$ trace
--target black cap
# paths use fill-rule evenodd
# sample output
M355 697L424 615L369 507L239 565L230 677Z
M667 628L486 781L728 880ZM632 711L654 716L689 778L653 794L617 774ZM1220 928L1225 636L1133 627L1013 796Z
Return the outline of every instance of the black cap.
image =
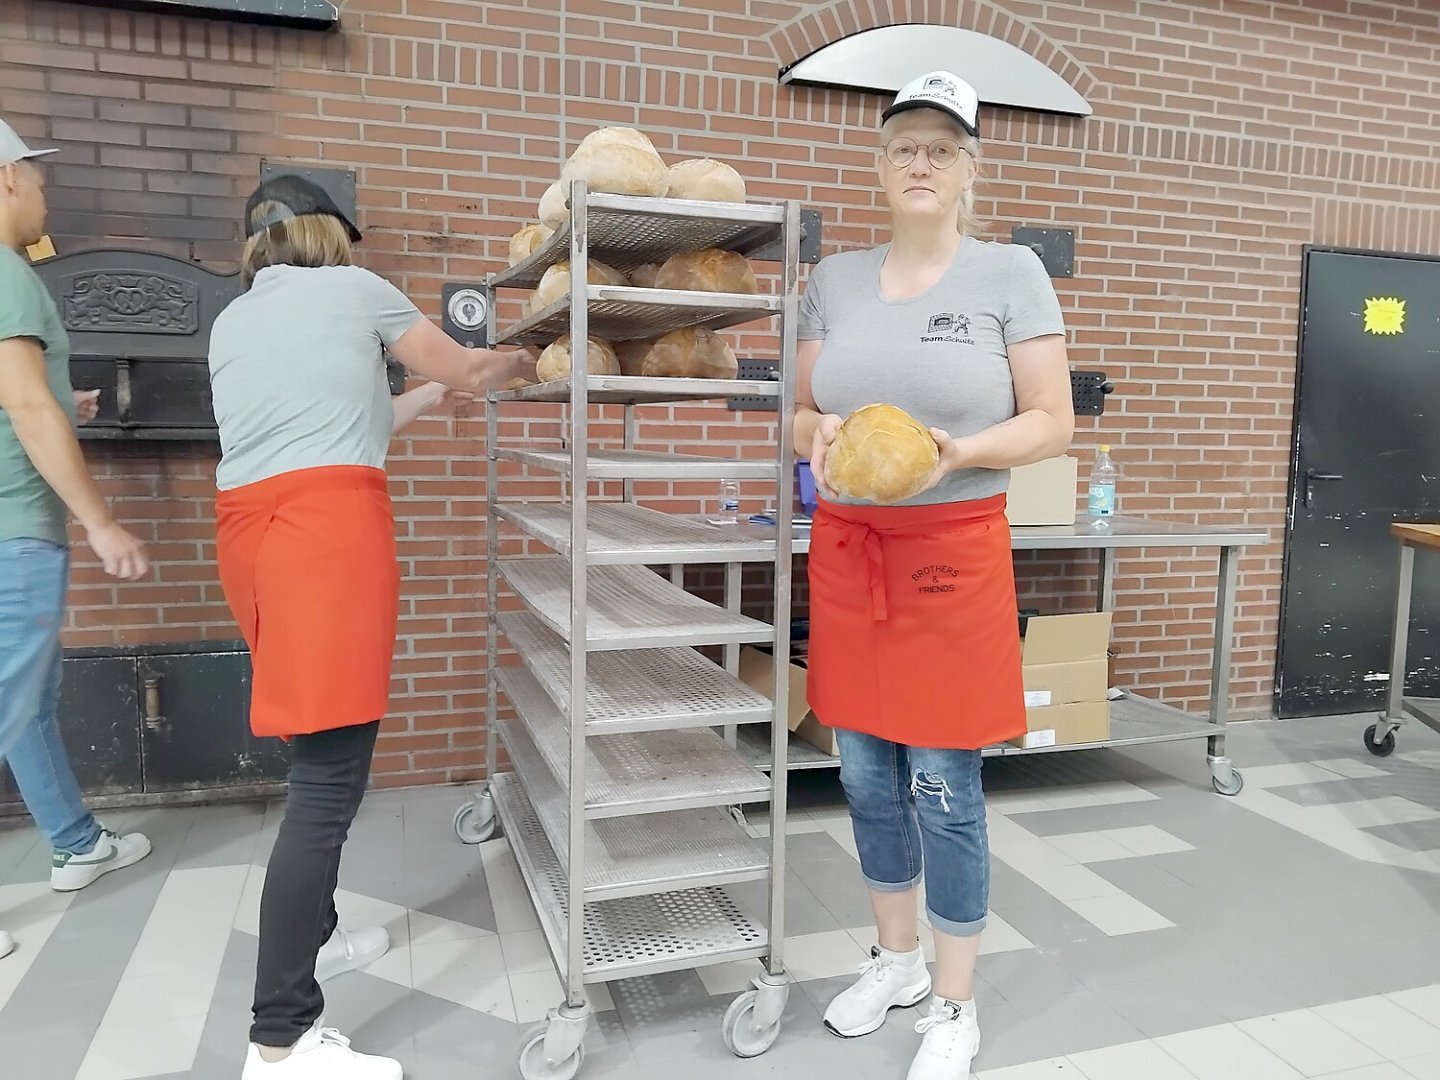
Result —
M283 174L263 181L247 201L245 212L245 226L247 238L278 222L294 217L316 214L334 217L344 224L352 243L361 241L362 234L322 188L310 181L294 174ZM259 206L270 203L263 213L256 213Z

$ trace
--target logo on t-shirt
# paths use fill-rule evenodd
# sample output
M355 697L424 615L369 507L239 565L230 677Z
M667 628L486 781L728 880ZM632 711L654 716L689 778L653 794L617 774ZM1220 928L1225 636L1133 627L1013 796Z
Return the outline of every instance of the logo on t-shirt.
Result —
M941 342L948 343L975 344L971 334L971 325L969 317L962 314L943 312L930 316L925 334L921 338L922 343L932 343Z

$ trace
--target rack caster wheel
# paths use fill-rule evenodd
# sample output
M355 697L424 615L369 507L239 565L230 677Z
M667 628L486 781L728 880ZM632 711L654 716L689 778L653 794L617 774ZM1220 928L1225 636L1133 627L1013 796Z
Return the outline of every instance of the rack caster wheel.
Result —
M1244 784L1243 777L1239 771L1231 768L1228 780L1217 776L1212 776L1212 786L1217 793L1227 796L1234 796L1239 794L1243 789Z
M1364 731L1364 744L1368 751L1377 757L1386 757L1393 753L1396 745L1395 730L1391 727L1382 739L1377 740L1376 736L1379 724L1372 724Z
M496 834L498 822L493 802L486 791L463 804L457 810L453 819L453 826L457 839L462 843L468 845L478 845L492 838Z
M749 1059L762 1055L775 1044L781 1029L781 1017L788 1000L789 984L771 985L762 984L760 988L747 991L735 999L727 1010L722 1023L722 1036L726 1046L736 1057Z
M583 1043L578 1044L569 1055L558 1061L552 1061L547 1057L545 1045L548 1025L535 1029L526 1039L520 1051L518 1065L523 1080L573 1080L583 1064L585 1052Z

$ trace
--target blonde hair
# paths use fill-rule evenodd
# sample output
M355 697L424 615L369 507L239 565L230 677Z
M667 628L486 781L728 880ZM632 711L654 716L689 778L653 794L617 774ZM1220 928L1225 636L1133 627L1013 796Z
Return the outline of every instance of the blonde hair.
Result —
M957 228L963 236L974 236L985 228L985 224L976 213L974 188L981 178L981 165L982 161L980 141L963 128L958 121L948 113L938 109L930 110L943 117L953 129L955 138L962 150L971 156L975 169L975 182L962 193L960 203L957 209ZM906 113L901 112L884 121L880 130L880 143L882 156L897 123Z
M345 225L333 216L322 214L304 214L279 221L259 231L247 240L242 257L242 278L247 289L259 270L269 266L284 265L311 267L352 264L352 250L348 232ZM261 217L274 209L280 209L279 204L264 202L254 207L253 216Z

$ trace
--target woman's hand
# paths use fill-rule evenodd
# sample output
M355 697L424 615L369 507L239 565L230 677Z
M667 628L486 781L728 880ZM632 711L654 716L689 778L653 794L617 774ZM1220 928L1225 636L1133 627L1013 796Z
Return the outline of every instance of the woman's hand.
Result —
M947 476L958 469L967 467L964 458L965 445L962 440L956 439L942 429L931 427L929 431L937 446L939 453L939 460L921 493L931 490Z
M90 422L98 415L100 390L77 390L73 391L77 425L82 425Z
M825 468L828 451L838 434L843 418L834 414L822 414L819 419L816 426L810 454L809 465L816 484L818 495L833 502L835 497L826 480Z
M510 374L499 384L503 387L516 379L523 379L528 383L537 382L536 367L540 352L529 346L513 350L502 350L501 354L509 365Z

